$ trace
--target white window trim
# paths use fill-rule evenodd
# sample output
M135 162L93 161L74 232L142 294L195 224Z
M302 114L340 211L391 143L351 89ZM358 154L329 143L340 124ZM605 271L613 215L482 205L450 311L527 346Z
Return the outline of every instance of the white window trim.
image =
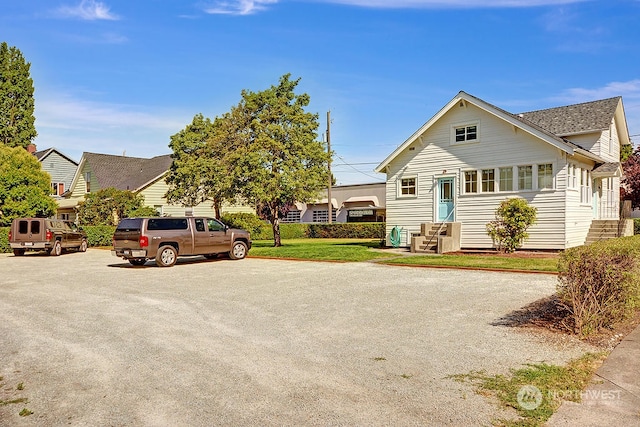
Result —
M481 135L480 120L472 120L474 121L463 122L452 124L450 130L450 145L459 145L474 144L479 143L481 139ZM472 140L456 141L456 129L463 127L468 127L471 126L476 126L476 139Z
M418 196L418 186L419 182L417 174L415 175L404 175L399 177L397 181L397 193L396 191L397 198L417 198ZM414 179L415 181L415 194L402 194L402 181L406 179Z

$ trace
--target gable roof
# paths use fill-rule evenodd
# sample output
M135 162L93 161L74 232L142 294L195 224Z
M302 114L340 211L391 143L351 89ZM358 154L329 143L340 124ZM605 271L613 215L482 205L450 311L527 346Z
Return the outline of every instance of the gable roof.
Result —
M77 166L79 164L68 156L61 152L55 148L54 149L53 147L48 149L35 152L32 154L41 162L42 162L51 154L55 152L56 153L70 162Z
M469 103L509 123L571 155L579 154L600 163L606 163L603 159L574 143L564 138L564 134L554 132L546 127L549 123L563 120L562 113L571 113L574 118L571 126L565 126L566 129L582 129L574 133L586 133L587 130L581 128L597 125L602 126L606 117L606 126L600 128L600 130L608 128L614 115L621 115L624 122L624 113L621 108L621 98L617 97L606 100L536 111L528 113L513 114L467 93L460 91L455 97L374 169L377 172L381 172L402 152L416 141L422 142L422 135L436 122L458 103ZM601 115L606 116L595 120L595 115ZM626 122L623 130L626 130Z
M167 155L157 156L150 159L124 156L93 153L84 152L78 171L79 174L84 167L85 163L89 165L94 177L98 183L100 188L106 188L113 187L120 190L125 190L138 191L155 181L167 172L172 162L171 155ZM72 185L75 186L77 176Z
M528 112L518 115L525 119L536 124L541 127L556 135L563 136L573 135L600 131L608 129L619 105L621 101L621 96L606 99Z

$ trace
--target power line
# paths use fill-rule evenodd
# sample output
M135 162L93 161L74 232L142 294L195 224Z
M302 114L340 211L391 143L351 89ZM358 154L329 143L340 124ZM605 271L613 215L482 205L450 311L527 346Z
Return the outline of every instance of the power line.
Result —
M345 166L349 166L351 168L355 171L364 175L370 178L377 179L379 179L379 177L373 176L359 170L354 167L346 162L346 160L340 156L336 154L336 157L343 161Z

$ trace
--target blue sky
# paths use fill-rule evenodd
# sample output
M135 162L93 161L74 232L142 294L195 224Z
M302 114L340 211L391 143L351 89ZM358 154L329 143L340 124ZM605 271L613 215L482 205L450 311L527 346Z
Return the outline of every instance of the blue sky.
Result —
M274 85L285 72L302 79L297 89L311 96L310 111L320 114L320 134L326 130L326 111L331 111L331 142L336 154L333 167L338 185L382 181L385 177L372 169L461 90L515 113L622 95L630 133L640 142L640 1L524 0L163 0L28 0L4 2L0 19L0 40L19 48L30 65L36 93L37 149L54 147L78 161L84 151L142 157L169 154L169 137L185 127L197 112L214 119L239 102L241 89L259 91Z

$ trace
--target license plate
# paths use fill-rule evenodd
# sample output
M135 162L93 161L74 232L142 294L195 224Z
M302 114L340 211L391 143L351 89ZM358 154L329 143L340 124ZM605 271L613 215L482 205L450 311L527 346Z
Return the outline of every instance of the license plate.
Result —
M27 246L33 246L33 242L26 242L22 245Z

